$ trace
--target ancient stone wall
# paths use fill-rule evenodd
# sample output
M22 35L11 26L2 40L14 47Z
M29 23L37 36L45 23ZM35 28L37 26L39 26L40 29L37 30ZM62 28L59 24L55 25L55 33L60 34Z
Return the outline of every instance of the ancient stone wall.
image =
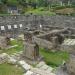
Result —
M62 26L62 28L67 27L73 28L73 33L75 33L75 17L67 16L58 16L60 15L52 16L45 16L31 15L16 15L12 16L14 15L11 15L7 16L0 16L0 33L11 32L11 33L15 33L19 32L17 33L24 32L22 31L26 29L25 28L29 27L30 28L34 28L32 27L39 28L40 24L44 26L46 26L49 25L47 26L57 27L61 28ZM10 26L9 27L8 29L8 24L9 25L12 25ZM23 24L23 28L22 26Z
M67 70L69 74L70 75L75 75L75 55L72 55L71 53L69 60L67 62L66 67L67 65Z
M34 40L40 47L49 48L47 49L52 49L53 48L53 44L49 41L42 39L35 37L34 36Z

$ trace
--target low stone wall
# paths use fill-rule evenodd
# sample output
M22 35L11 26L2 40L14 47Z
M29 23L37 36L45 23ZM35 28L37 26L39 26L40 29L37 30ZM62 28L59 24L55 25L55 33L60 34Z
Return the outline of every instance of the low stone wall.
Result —
M71 75L75 75L75 55L70 55L70 57L66 65L68 73Z
M1 55L0 53L0 64L5 63L8 59L8 55L6 53L2 53Z
M34 40L40 47L49 48L47 49L52 49L53 48L53 44L49 41L42 39L35 37L34 36Z
M75 54L75 45L61 45L61 50L63 51L67 51L68 53Z

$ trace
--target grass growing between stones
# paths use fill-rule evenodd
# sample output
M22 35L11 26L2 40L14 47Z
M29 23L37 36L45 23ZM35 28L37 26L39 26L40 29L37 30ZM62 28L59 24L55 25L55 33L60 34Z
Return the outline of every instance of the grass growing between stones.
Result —
M12 42L11 40L11 44L12 46L15 45L19 45L17 47L11 48L6 51L9 55L10 54L18 52L23 50L23 45L22 41L13 40Z
M49 65L53 67L56 67L62 64L63 60L67 61L69 57L69 54L66 52L59 51L55 52L47 51L45 49L41 48L40 50L40 54L44 57L45 62Z
M69 54L66 52L59 51L55 52L51 52L50 50L48 51L44 50L46 49L40 48L40 54L43 56L46 63L51 66L54 67L58 66L62 64L63 60L67 61L69 57ZM11 45L19 45L17 47L6 50L2 50L2 52L7 53L11 55L12 54L23 50L23 45L22 41L13 40L12 42L11 40Z
M0 75L23 75L24 71L21 67L17 67L14 65L12 65L5 63L4 64L0 64Z
M8 54L12 54L23 50L23 45L22 41L14 40L11 41L11 46L17 45L19 45L13 48L2 50L1 51L2 54L3 52Z

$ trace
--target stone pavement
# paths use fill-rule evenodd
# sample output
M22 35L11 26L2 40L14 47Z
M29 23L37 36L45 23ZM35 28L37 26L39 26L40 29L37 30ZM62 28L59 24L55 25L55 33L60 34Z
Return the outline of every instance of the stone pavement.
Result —
M69 75L66 71L62 71L64 70L60 67L59 67L56 72L56 75Z

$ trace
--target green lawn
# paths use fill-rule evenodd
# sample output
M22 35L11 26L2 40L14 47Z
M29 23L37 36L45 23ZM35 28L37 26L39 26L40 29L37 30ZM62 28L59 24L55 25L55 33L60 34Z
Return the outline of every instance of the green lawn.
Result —
M43 57L44 55L44 59L47 64L54 67L61 65L64 59L65 61L69 58L69 54L66 52L56 51L58 52L53 52L49 51L49 52L43 49L40 49L40 53Z
M12 65L5 63L4 64L0 64L0 75L23 75L24 71L21 67L17 67L14 65Z

